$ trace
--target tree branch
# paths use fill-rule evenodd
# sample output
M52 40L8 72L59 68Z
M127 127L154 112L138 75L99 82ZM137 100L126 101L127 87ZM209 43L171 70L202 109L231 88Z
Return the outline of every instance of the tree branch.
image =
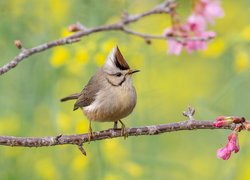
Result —
M174 39L179 42L184 42L188 40L194 40L207 41L211 39L211 37L206 38L192 37L187 37L168 35L170 36L160 35L155 35L147 34L130 30L130 29L126 28L126 25L136 22L145 17L156 14L170 14L176 7L176 3L172 0L165 0L164 2L149 10L139 14L131 15L125 13L120 21L116 23L107 25L100 26L92 28L87 28L79 23L75 24L78 25L77 30L78 32L64 38L60 38L60 39L45 43L29 49L25 48L20 48L17 46L22 51L8 63L0 67L0 75L1 75L9 71L18 65L20 62L34 54L59 46L69 44L75 43L80 41L82 37L92 34L100 32L109 31L120 31L126 34L128 34L142 38L148 42L152 39L160 39L165 40L170 39Z
M32 55L49 49L58 46L75 43L75 42L79 42L82 37L95 33L99 32L108 31L121 31L125 32L124 29L125 25L135 22L141 19L141 18L155 14L170 13L173 6L174 1L172 0L165 0L163 3L157 6L152 9L139 14L131 15L125 14L127 15L123 16L122 20L116 23L108 25L105 25L93 28L83 28L79 31L67 37L56 40L42 44L32 48L28 49L22 49L21 52L8 63L1 67L0 68L0 75L4 74L18 65L18 63ZM166 39L166 37L162 36L162 39ZM150 38L154 38L153 36ZM143 36L138 36L141 37Z
M184 121L172 123L163 124L147 126L130 128L126 128L125 136L124 135L121 129L109 129L101 131L93 132L91 137L87 132L86 134L64 135L53 136L43 137L24 137L4 136L0 136L0 145L8 146L35 147L52 146L69 144L76 145L83 155L86 155L86 152L83 147L83 143L99 140L122 137L134 136L151 135L156 135L169 132L174 132L184 130L212 129L223 129L234 130L238 125L240 130L250 130L249 124L250 122L246 121L244 117L238 117L236 116L232 117L228 117L220 116L220 118L227 119L235 120L229 125L228 123L221 124L220 126L214 124L214 121L199 120L195 120L193 116L195 112L195 109L189 106L186 111L183 112L183 115L189 119Z
M89 142L89 137L88 134L77 134L75 135L61 135L57 136L39 137L24 137L4 136L0 136L0 145L9 146L35 147L50 146L69 144L81 145L84 143ZM218 128L213 126L213 121L197 120L188 121L183 121L179 122L163 124L147 126L130 128L126 128L127 136L133 136L152 135L156 135L168 132L173 132L185 130L211 129L230 129L230 130L234 129L234 125L229 126L225 126ZM110 129L106 130L93 132L93 136L90 140L91 141L101 140L105 139L123 137L121 133L121 129Z

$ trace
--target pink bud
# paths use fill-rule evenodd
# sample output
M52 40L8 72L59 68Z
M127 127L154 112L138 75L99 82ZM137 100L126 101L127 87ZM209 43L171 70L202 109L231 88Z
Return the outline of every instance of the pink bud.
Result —
M220 121L225 120L226 117L224 116L218 116L217 118L216 116L216 121Z
M233 117L227 116L229 117L223 116L219 116L215 119L217 120L212 124L216 127L220 127L232 124L233 122L234 124Z
M234 132L232 133L228 136L228 142L226 146L227 147L229 151L233 152L233 150L236 154L239 150L241 148L239 147L238 138L238 134Z
M224 121L217 121L213 123L213 126L216 127L222 127L224 125Z
M229 159L231 155L231 151L229 151L227 147L224 147L217 150L217 157L223 159L224 160L228 160Z

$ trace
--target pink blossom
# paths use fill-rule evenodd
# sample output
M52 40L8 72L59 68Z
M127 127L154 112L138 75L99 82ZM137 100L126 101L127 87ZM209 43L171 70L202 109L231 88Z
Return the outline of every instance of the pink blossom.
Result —
M182 44L174 40L168 40L168 47L169 45L168 53L171 54L179 55L181 53L183 46Z
M228 116L230 117L222 116L218 116L216 119L216 120L213 124L214 127L223 127L225 125L229 125L233 123L234 123L234 121L233 117Z
M239 151L240 147L239 148L238 138L238 134L234 132L228 136L228 140L227 147L232 153L234 151L236 153Z
M222 121L226 119L228 117L224 116L218 116L217 118L216 116L216 121Z
M168 42L168 53L171 54L179 55L181 53L183 46L184 45L179 42L173 39L169 39ZM173 32L174 33L172 28L168 28L164 31L164 35L167 36L171 36L169 37L173 36Z
M214 19L216 18L220 18L224 16L224 12L220 5L220 1L216 0L210 0L210 2L206 3L206 5L204 9L204 16L207 20L210 23L214 23Z
M223 159L224 160L228 160L229 159L231 155L231 151L229 151L227 147L224 147L217 150L217 157Z
M190 31L195 32L201 32L205 30L207 26L207 24L204 18L200 15L196 14L191 14L193 15L189 16L187 23Z
M230 157L232 152L237 153L240 149L238 139L238 133L237 131L233 131L228 137L228 141L225 147L221 148L217 150L217 157L222 159L224 160L228 160ZM219 122L223 122L221 121L216 121Z
M223 126L225 122L223 121L215 121L213 124L214 127L219 127L217 128L222 127L223 127Z
M191 41L187 41L186 46L185 46L187 51L190 53L192 53L194 51L200 50L204 50L207 46L206 47L206 43L205 41L197 40L189 40Z
M220 4L220 0L199 0L201 1L197 3L195 7L195 13L198 14L199 14L204 17L205 20L209 23L214 23L214 19L223 17L224 16L224 12Z
M198 0L192 13L184 24L179 22L174 23L172 28L167 28L163 34L167 37L172 37L168 42L169 48L168 53L178 55L181 53L182 49L186 49L187 52L191 53L198 50L203 50L207 48L207 40L215 37L215 32L209 31L206 30L208 25L208 23L212 23L215 18L222 17L224 13L220 5L220 0ZM177 40L178 37L178 42ZM181 38L181 43L180 41Z
M187 41L186 46L187 51L191 53L191 52L199 50L203 50L206 49L207 45L207 42L204 40L202 39L209 39L215 37L215 33L211 31L205 31L203 32L194 32L194 36L197 38L201 38L198 40L191 40Z

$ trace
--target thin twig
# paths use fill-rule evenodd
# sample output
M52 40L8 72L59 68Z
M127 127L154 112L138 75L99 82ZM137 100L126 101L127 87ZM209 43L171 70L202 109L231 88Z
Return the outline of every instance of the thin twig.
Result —
M120 31L124 33L139 37L144 39L148 41L152 39L164 39L162 40L171 39L175 39L176 41L183 42L187 40L197 40L206 41L211 39L210 37L206 38L202 38L192 37L191 38L176 36L172 36L156 35L146 34L139 32L133 31L127 28L126 29L126 25L133 23L145 17L156 14L167 14L171 13L176 6L175 0L165 0L164 2L149 10L141 13L133 15L125 14L121 20L116 23L107 25L100 26L92 28L87 28L83 25L78 22L77 27L78 32L76 32L72 35L56 40L42 44L32 48L26 49L21 49L21 52L8 63L0 67L0 75L1 75L9 71L18 65L18 63L34 54L59 46L75 43L80 41L82 37L95 33L99 32L110 31ZM75 29L71 26L72 31ZM15 44L16 46L16 41Z
M50 146L62 145L69 144L77 145L79 148L84 143L89 142L89 138L88 134L78 134L74 135L64 135L44 137L24 137L4 136L0 136L0 145L9 146L35 147ZM172 123L163 124L140 127L128 128L126 129L128 137L129 136L155 135L169 132L174 132L184 130L212 129L227 129L232 130L235 126L225 126L218 128L213 126L213 121L196 120L191 122L187 121L184 121ZM90 141L102 140L111 138L124 137L121 134L121 129L109 129L104 131L93 132L93 136ZM83 152L85 150L80 150Z

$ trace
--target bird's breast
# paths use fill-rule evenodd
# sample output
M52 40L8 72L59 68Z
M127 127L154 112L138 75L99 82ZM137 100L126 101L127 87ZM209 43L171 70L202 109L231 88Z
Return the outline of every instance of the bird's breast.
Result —
M88 106L83 108L83 110L85 114L90 120L97 121L105 122L106 121L116 121L121 119L129 115L133 110L136 104L136 92L134 87L133 86L125 87L122 86L116 87L111 86L111 87L100 90L97 94L95 100L92 104Z

